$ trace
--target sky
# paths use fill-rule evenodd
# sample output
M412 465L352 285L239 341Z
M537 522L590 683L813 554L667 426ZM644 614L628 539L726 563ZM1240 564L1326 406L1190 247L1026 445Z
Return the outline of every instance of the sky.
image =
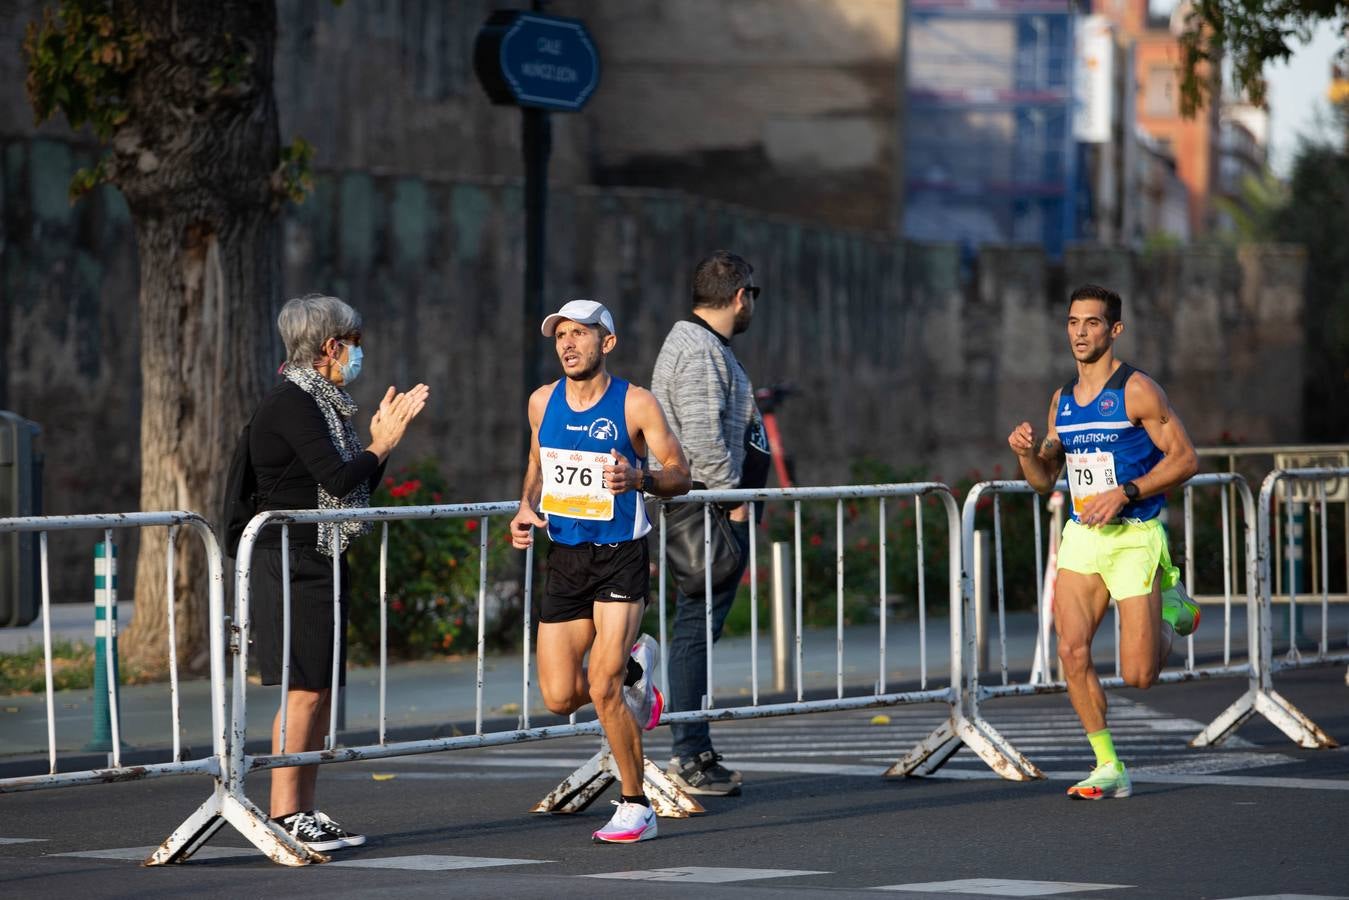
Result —
M1322 131L1318 126L1318 114L1323 118L1328 112L1328 105L1325 99L1330 80L1331 59L1340 48L1340 41L1333 24L1322 23L1307 44L1298 47L1288 62L1269 66L1266 71L1271 122L1270 135L1270 164L1277 175L1287 176L1301 136L1314 136ZM1155 13L1167 14L1175 5L1175 0L1150 0L1150 8Z
M1324 131L1324 125L1318 129L1318 110L1323 120L1330 107L1325 98L1330 79L1331 60L1340 47L1340 39L1333 25L1322 24L1309 43L1299 48L1287 62L1267 67L1268 97L1271 114L1271 166L1277 174L1287 176L1300 135L1313 136Z

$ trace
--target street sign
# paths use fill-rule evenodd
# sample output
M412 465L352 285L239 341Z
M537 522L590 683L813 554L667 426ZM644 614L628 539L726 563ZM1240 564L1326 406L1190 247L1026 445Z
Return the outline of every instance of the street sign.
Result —
M1275 453L1274 464L1276 469L1311 468L1349 468L1349 453L1342 451L1327 451L1307 453ZM1288 501L1301 503L1318 502L1318 482L1284 480L1279 483L1280 496ZM1340 502L1349 500L1349 480L1341 478L1324 481L1326 502Z
M575 19L515 10L500 10L492 14L480 30L475 43L474 64L478 78L493 103L559 111L578 111L586 104L598 85L600 68L598 52L584 23Z

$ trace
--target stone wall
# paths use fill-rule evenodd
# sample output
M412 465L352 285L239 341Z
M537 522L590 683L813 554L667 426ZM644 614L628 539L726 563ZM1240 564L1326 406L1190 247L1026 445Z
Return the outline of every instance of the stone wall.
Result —
M764 291L752 329L736 340L738 351L756 383L792 380L800 391L781 411L781 424L803 483L844 483L850 460L865 456L955 479L969 469L1011 464L1004 436L1022 418L1043 424L1049 395L1072 371L1062 329L1068 287L1086 279L1112 284L1126 299L1126 331L1118 352L1163 382L1197 443L1212 443L1227 433L1250 442L1293 442L1302 438L1301 383L1303 254L1293 247L1244 247L1238 253L1193 249L1144 259L1119 249L1070 251L1062 268L1050 267L1037 247L990 248L973 262L948 245L897 245L877 234L823 228L672 192L577 187L553 194L547 295L554 302L579 295L600 298L614 309L620 340L610 368L640 383L647 382L662 336L687 311L689 270L711 248L730 247L752 260ZM403 460L435 454L452 480L455 500L513 497L521 474L524 420L521 353L536 352L556 372L547 341L522 327L522 191L512 180L438 180L347 172L321 175L314 195L285 219L285 294L327 290L353 302L367 318L367 364L354 394L368 410L385 385L426 381L433 390L430 407L398 453ZM139 389L135 245L125 206L110 188L70 207L64 189L83 152L59 141L37 140L4 144L0 317L0 404L44 425L48 514L126 510L137 506ZM64 584L82 600L88 588L87 547L56 565ZM275 344L257 351L281 361Z

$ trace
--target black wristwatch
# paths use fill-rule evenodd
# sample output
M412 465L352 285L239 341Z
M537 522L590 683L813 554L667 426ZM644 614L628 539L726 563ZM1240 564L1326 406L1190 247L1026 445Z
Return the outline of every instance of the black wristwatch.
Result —
M1122 484L1122 489L1129 502L1134 502L1138 500L1140 496L1140 490L1137 484L1133 481L1129 481Z
M643 493L649 493L654 481L652 474L649 470L643 470L638 487L639 491Z

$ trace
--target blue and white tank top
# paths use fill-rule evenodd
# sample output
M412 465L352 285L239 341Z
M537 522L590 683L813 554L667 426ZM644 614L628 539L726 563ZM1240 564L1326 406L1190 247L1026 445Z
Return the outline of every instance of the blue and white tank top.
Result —
M1062 387L1055 416L1055 427L1066 455L1066 470L1073 501L1072 520L1078 521L1080 511L1088 498L1141 477L1157 465L1164 455L1143 427L1134 424L1128 417L1125 400L1125 385L1136 369L1122 362L1100 393L1085 404L1079 405L1074 397L1075 377ZM1120 513L1121 518L1147 520L1157 517L1166 504L1164 495L1159 494L1127 504Z
M544 486L541 510L547 517L549 538L563 545L612 544L640 539L651 530L640 490L617 495L609 494L602 486L602 466L612 462L611 449L617 449L635 469L646 469L646 459L637 455L626 424L625 405L629 382L610 375L610 384L598 402L582 412L572 409L566 397L566 378L560 379L551 394L539 430L540 457Z

